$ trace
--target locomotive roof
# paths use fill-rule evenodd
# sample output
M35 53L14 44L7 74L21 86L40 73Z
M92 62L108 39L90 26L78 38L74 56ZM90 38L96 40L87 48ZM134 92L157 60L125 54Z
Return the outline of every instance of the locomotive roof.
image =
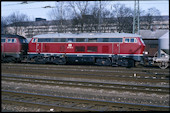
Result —
M130 37L141 37L140 35L128 33L80 33L76 34L68 33L56 33L52 34L48 34L36 35L32 38L115 38Z
M1 38L14 38L25 39L25 37L18 35L5 34L1 34Z

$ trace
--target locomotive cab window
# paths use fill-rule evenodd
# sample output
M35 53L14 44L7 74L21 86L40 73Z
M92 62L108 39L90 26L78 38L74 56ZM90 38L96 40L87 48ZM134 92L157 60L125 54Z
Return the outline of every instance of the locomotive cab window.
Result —
M13 39L11 41L13 44L15 40Z
M7 42L10 43L11 43L11 39L7 39Z
M16 43L16 39L11 39L10 37L7 41L7 43Z
M28 43L27 39L21 39L21 41L20 39L21 43Z
M131 38L130 41L132 43L136 43L137 42L136 38Z
M36 41L36 39L34 39L33 38L32 43L35 43Z
M129 43L130 42L128 37L127 39L126 37L125 42L125 43Z
M11 41L12 43L16 43L16 39L12 39Z
M125 43L136 43L137 41L137 39L135 38L125 38Z

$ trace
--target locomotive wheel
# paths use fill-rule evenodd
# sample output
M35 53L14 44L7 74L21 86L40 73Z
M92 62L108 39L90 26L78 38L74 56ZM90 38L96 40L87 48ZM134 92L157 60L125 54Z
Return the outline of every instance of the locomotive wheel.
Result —
M166 69L169 65L169 63L167 62L161 62L158 64L161 69Z
M10 62L13 63L17 60L13 57L7 57L3 59L3 62L8 63Z
M102 59L99 58L97 59L96 60L96 65L103 66L107 66L111 65L111 60L110 59L106 59L102 58L104 59L100 58Z
M131 59L129 59L128 62L128 66L126 67L135 67L135 61Z
M66 59L64 58L55 58L53 61L53 63L60 65L62 65L66 64Z
M35 58L35 63L40 63L45 64L46 63L46 59L43 57L39 57L41 56Z
M118 62L119 65L125 67L130 68L131 67L135 67L135 61L132 59L119 59Z

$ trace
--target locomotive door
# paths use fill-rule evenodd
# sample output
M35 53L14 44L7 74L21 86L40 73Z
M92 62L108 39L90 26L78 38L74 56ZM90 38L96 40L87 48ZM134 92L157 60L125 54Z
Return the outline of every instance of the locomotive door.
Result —
M42 45L43 47L42 43L38 43L37 41L36 46L36 51L37 53L41 53L42 51Z
M113 43L112 52L112 53L117 55L118 54L120 53L120 43Z

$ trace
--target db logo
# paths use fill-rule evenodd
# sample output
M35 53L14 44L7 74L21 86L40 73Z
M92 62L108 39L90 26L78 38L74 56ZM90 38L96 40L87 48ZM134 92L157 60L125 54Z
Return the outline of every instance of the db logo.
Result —
M68 44L67 49L73 49L73 48L72 44Z

